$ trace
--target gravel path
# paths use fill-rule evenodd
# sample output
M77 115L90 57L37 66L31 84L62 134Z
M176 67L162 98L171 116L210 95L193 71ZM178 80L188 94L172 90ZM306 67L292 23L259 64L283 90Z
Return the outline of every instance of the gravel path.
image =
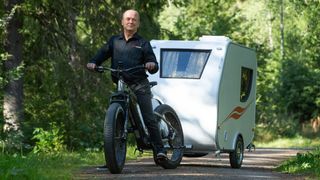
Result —
M303 150L289 149L257 149L251 153L246 151L242 167L239 169L232 169L229 163L228 154L221 154L221 157L216 157L212 154L198 158L190 158L184 157L180 166L176 169L167 170L155 165L152 158L140 158L137 160L127 162L123 170L122 174L110 174L107 170L103 171L99 170L95 167L86 167L79 173L77 173L76 179L155 179L165 180L170 179L176 180L185 179L204 179L231 180L238 179L236 180L261 179L288 179L292 180L297 179L305 179L304 176L286 174L277 172L276 173L273 169L281 163L282 161L294 156Z

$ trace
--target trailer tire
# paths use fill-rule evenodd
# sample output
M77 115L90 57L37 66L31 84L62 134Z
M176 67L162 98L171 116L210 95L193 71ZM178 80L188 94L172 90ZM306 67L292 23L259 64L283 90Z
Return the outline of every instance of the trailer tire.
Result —
M244 155L244 145L243 140L241 136L238 136L236 142L235 146L235 150L229 153L229 158L231 167L234 168L239 168L241 167Z

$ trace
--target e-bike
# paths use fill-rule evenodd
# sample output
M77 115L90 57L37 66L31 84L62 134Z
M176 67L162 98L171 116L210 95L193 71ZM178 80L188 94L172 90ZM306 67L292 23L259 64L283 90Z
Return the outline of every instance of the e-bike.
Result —
M140 70L146 68L143 65L125 69L120 66L116 69L100 66L96 67L96 71L103 72L106 70L113 72L116 76L118 80L117 85L117 90L110 96L110 103L106 113L104 124L104 149L106 164L110 172L114 174L121 173L125 163L128 135L128 133L133 133L137 144L137 148L142 154L144 150L153 150L153 158L155 163L166 169L174 169L179 165L183 157L184 143L183 133L179 118L173 108L166 104L161 104L154 108L154 115L158 122L163 144L167 154L167 158L160 160L156 158L156 153L151 141L150 140L150 135L146 126L143 120L139 105L136 97L134 93L124 81L124 75L128 75L136 70ZM156 86L157 82L150 82L150 87Z

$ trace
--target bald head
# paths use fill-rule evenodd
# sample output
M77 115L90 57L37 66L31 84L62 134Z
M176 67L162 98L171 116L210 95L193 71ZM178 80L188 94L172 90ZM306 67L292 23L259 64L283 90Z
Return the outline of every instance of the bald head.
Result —
M127 33L133 34L133 33L137 32L137 28L138 29L140 24L140 20L139 13L137 11L133 10L128 10L123 13L121 23L123 27L124 32Z
M131 15L137 16L136 17L139 22L140 21L140 17L139 13L135 10L133 9L129 9L131 10L126 10L122 15L122 21L126 16Z

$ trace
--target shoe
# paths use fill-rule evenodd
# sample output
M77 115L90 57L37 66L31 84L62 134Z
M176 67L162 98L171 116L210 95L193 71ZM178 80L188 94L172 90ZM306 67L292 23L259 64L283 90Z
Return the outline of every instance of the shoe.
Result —
M157 154L156 158L157 156L157 159L167 159L166 151L162 148L158 150Z
M108 169L107 165L102 165L104 166L100 166L95 169L99 170L103 171Z

